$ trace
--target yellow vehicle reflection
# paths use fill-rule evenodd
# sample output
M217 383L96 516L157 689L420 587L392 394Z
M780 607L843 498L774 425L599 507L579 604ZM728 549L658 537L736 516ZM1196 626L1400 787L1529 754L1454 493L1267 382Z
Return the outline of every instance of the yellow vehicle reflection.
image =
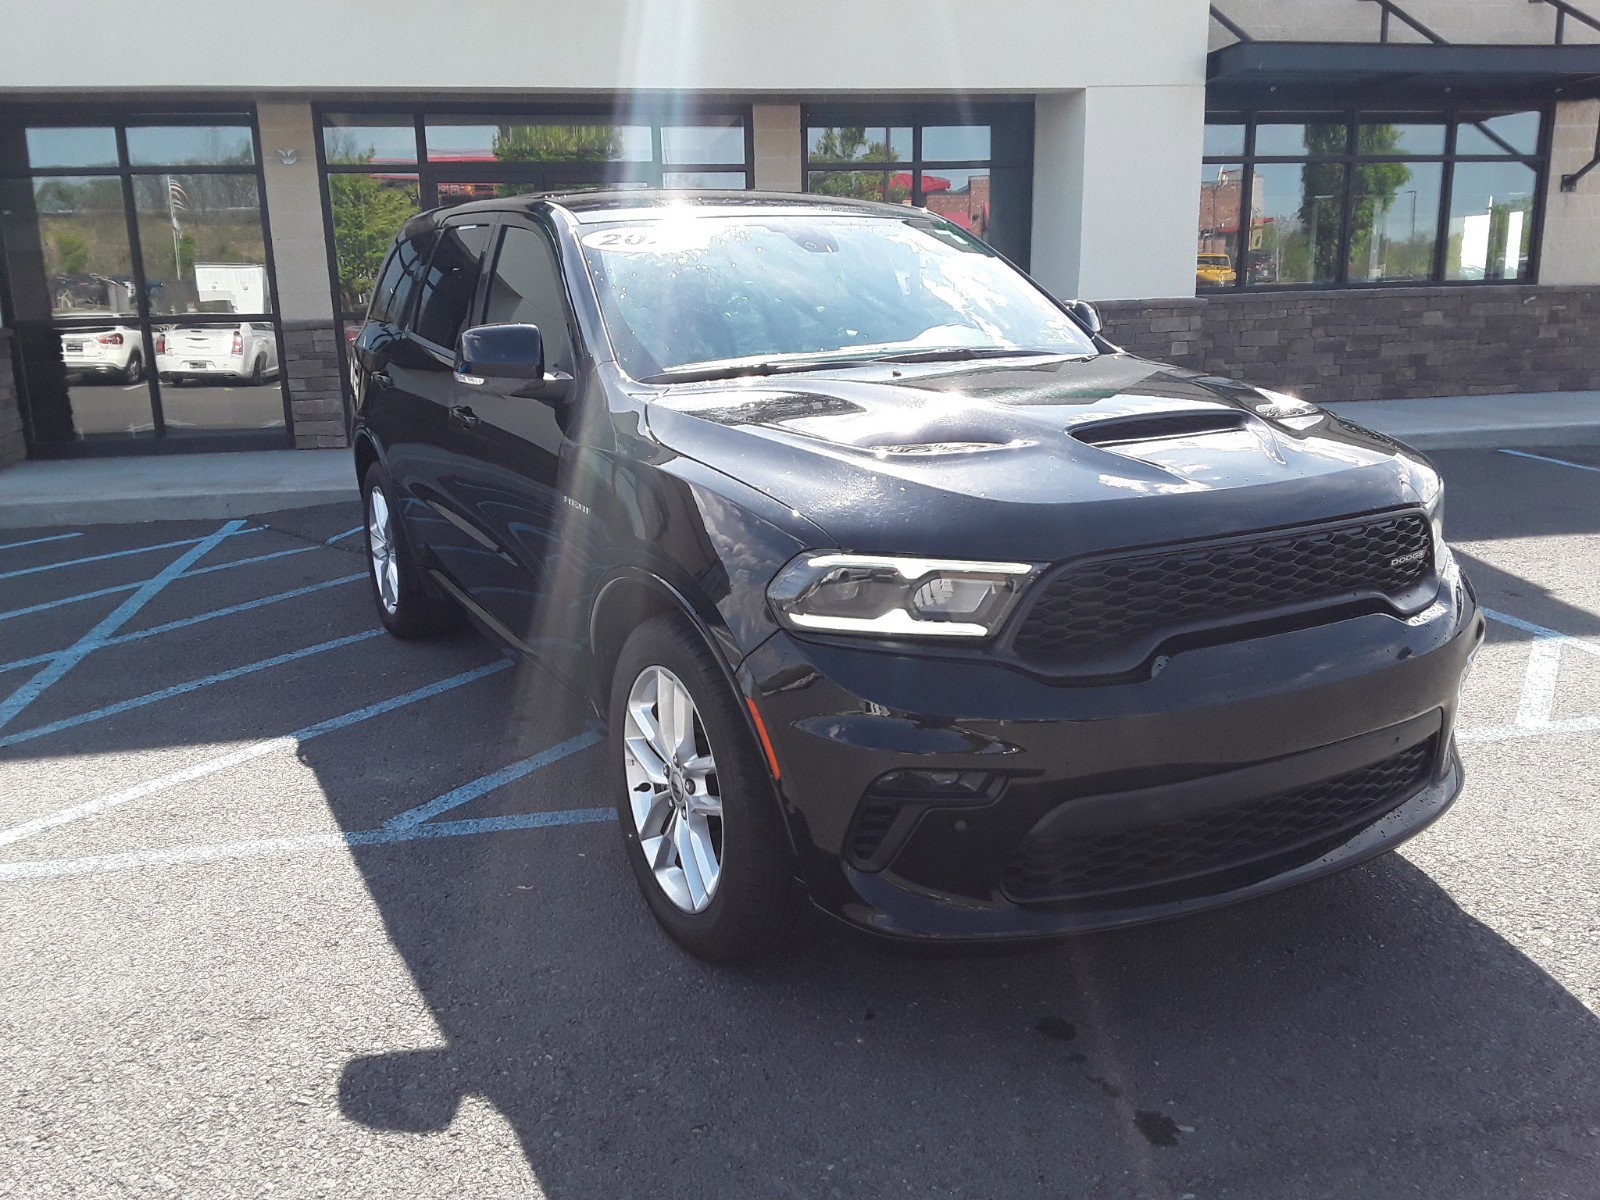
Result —
M1198 285L1214 285L1232 283L1237 278L1231 258L1225 254L1212 254L1202 253L1197 255L1196 281Z

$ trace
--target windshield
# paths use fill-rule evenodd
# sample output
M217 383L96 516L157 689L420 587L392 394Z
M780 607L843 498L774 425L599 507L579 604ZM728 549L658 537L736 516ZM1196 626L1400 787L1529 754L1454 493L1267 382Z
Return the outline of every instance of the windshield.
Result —
M834 215L704 216L687 211L648 222L608 225L584 233L580 239L612 342L622 366L634 378L692 376L696 367L748 363L752 368L790 361L885 357L907 353L953 351L952 357L1009 351L1080 355L1096 353L1086 333L1023 276L976 239L933 219Z

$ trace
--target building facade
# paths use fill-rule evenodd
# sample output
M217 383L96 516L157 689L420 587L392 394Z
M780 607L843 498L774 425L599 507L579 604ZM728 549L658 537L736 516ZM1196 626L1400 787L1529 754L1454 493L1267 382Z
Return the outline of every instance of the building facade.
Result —
M1600 387L1600 172L1581 174L1598 152L1600 20L1561 0L1146 0L1002 1L975 13L944 0L731 4L723 0L466 0L444 8L413 3L204 5L204 18L133 22L103 0L84 0L64 40L59 14L40 5L9 14L0 63L0 458L343 445L347 415L344 355L390 237L419 209L516 192L600 186L808 191L924 206L983 236L1057 295L1101 302L1115 339L1137 351L1327 399Z

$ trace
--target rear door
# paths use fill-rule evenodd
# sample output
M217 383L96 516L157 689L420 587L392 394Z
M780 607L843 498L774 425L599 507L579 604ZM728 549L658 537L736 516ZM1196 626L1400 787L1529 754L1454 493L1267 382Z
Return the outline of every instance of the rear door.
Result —
M585 540L594 530L584 502L569 485L578 449L570 438L583 385L572 324L555 244L550 231L532 217L506 216L485 278L483 324L535 324L544 336L547 374L577 375L565 401L477 393L466 396L473 420L452 429L454 499L484 545L495 548L466 587L475 602L517 639L558 664L571 639L575 612L593 556Z
M494 217L479 214L443 224L417 286L417 295L400 337L387 351L385 372L394 410L404 414L403 453L391 442L390 465L408 532L433 565L463 589L481 570L484 557L493 559L494 551L452 500L452 439L466 407L474 400L454 378L455 342L477 305L482 259L490 241Z

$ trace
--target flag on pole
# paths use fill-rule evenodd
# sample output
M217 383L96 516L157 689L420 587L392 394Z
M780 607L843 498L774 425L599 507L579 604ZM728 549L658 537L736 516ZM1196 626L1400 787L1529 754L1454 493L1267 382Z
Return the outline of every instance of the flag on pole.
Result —
M179 210L191 211L187 195L180 183L173 176L168 176L168 191L169 215L174 229L178 229L178 221L177 214Z

